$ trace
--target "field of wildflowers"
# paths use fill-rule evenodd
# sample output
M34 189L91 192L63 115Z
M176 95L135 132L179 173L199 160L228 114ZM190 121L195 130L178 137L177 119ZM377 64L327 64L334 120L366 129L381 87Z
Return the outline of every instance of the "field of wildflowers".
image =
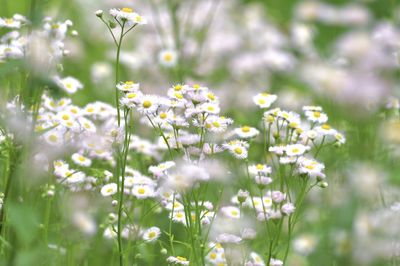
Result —
M264 0L149 0L145 1L101 0L39 0L20 1L0 0L0 265L155 265L310 266L321 265L400 265L400 2L393 0Z

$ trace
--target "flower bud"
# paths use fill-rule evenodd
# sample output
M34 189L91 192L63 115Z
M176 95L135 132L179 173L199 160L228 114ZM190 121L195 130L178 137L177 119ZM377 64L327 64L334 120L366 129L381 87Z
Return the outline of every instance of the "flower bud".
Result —
M96 16L100 18L103 16L103 10L97 10L95 13Z
M244 191L240 189L237 195L237 198L240 204L242 204L246 201L249 196L249 192L248 191Z
M326 181L324 182L319 182L318 185L319 186L322 188L327 188L328 187L328 183Z

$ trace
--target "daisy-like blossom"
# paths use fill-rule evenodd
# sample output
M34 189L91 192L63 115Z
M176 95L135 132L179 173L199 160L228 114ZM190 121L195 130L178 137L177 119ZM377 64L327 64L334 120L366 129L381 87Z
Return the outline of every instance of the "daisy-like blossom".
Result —
M285 147L285 151L287 155L287 156L291 157L296 156L300 156L304 154L304 153L310 149L310 147L300 144L291 144L293 145L288 145Z
M272 94L266 93L259 93L253 97L253 102L261 108L268 108L277 100L277 96Z
M259 131L255 128L247 126L242 126L244 127L236 128L234 131L236 135L240 138L249 139L247 138L252 138L258 135L259 133Z
M243 159L247 158L248 154L248 143L246 142L241 141L237 140L235 140L224 144L223 147L229 151L232 155L238 159Z
M240 212L239 208L232 206L225 206L227 207L222 207L220 211L226 216L230 218L239 219L240 217Z
M123 23L125 23L126 26L130 27L136 24L147 24L147 19L136 13L132 8L126 7L123 8L119 9L114 8L110 10L110 15L112 16Z
M171 256L167 258L167 262L175 265L189 265L190 262L189 262L187 258L179 256L173 257L175 256Z
M157 96L151 95L143 95L139 100L137 106L139 112L146 115L153 114L155 113L159 106L159 100Z
M0 29L1 27L13 29L18 29L21 27L22 23L26 21L26 18L18 14L17 14L10 18L0 18Z
M175 162L171 161L168 161L161 163L155 166L150 166L149 168L149 172L158 177L158 176L162 176L167 170L175 166L176 165Z
M124 81L126 82L121 82L116 85L117 89L123 92L134 92L140 89L140 84L133 81Z
M102 187L100 193L101 191L102 196L107 197L107 196L111 196L117 193L117 184L115 183L111 183L107 184Z
M320 124L326 123L328 120L328 116L326 114L319 111L306 111L305 114L308 120L312 122L314 122Z
M292 214L295 210L295 206L291 203L284 203L286 204L282 205L281 210L283 214L288 215Z
M136 198L141 199L151 198L155 196L155 192L153 187L148 185L137 185L132 188L132 196L133 194Z
M158 57L158 61L162 66L167 67L173 67L177 64L178 58L176 51L172 50L162 50L161 52L160 50Z
M146 229L143 233L142 238L147 242L153 242L157 240L161 234L161 230L157 227L153 227Z
M271 167L264 164L257 164L255 165L250 165L248 168L250 174L255 175L264 175L271 174L272 170L272 168Z
M78 165L86 167L89 167L91 165L92 161L88 158L78 153L74 153L71 157L74 162Z
M272 266L283 266L283 261L279 260L280 259L271 258L270 261L269 265Z
M246 265L249 266L265 266L265 264L261 256L254 252L251 252L250 255L250 259Z
M324 124L320 126L318 126L315 128L316 132L317 132L322 135L327 136L331 136L336 134L337 132L336 130L332 128L329 124Z
M79 89L83 89L83 86L81 82L75 78L71 77L67 77L63 78L55 77L54 79L56 84L63 90L69 94L72 94L76 93Z

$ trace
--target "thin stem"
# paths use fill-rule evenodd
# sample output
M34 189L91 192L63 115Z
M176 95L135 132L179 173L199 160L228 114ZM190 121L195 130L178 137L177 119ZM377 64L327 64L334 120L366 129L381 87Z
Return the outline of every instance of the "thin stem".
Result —
M115 82L115 84L118 84L119 80L119 70L120 56L120 52L124 35L124 33L125 21L122 22L120 36L119 40L117 44L116 65ZM115 91L117 114L118 124L118 128L120 125L120 116L119 97L119 92L117 88L116 87Z

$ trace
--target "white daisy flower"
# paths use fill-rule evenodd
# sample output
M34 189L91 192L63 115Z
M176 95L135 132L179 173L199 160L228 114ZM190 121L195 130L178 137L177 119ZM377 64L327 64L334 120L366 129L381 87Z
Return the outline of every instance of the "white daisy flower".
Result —
M117 193L117 184L115 183L110 183L105 185L101 188L101 192L102 196L107 197L107 196L111 196Z
M335 129L331 128L331 126L327 124L323 124L323 125L316 127L315 130L319 133L323 135L334 135L338 132Z
M200 105L199 108L200 111L206 113L213 114L215 115L220 113L220 106L219 108L218 104L212 103L204 103Z
M138 111L144 114L154 114L158 108L159 106L158 97L153 95L143 95L139 101L138 106L137 104L138 110Z
M161 233L160 229L157 227L152 227L150 228L149 228L143 232L143 236L142 237L144 241L148 242L152 242L156 241L159 237Z
M167 258L167 262L172 264L179 265L189 265L190 262L184 257L178 256L175 257L171 256Z
M309 121L321 124L326 123L328 120L328 116L324 113L317 111L306 111L305 114L307 118Z
M130 108L136 106L139 102L143 95L144 94L140 91L134 91L130 92L127 92L120 100L121 104Z
M322 112L322 107L318 106L303 106L302 110L303 108L303 111L307 112L305 111L311 111Z
M163 50L161 51L160 51L158 56L158 60L161 65L165 67L173 67L176 65L178 57L176 51L172 50Z
M273 258L271 258L269 264L271 266L283 266L283 261Z
M186 216L183 210L179 210L175 211L174 209L174 212L172 214L172 219L174 222L181 223L185 225L186 225Z
M64 140L63 135L57 130L49 130L51 131L47 131L44 135L44 138L47 143L54 146L59 146L63 144Z
M135 24L147 24L147 20L134 11L132 8L125 7L121 9L116 9L114 8L110 10L110 15L123 22L129 27L129 26L133 26Z
M272 170L272 168L271 167L264 164L259 164L255 165L250 165L248 169L249 169L249 173L253 175L260 175L271 174Z
M238 208L234 206L225 206L227 207L222 207L220 211L226 216L230 218L239 219L240 217L240 212L239 208Z
M288 215L292 214L295 210L296 209L294 205L293 204L289 202L290 203L284 203L286 204L282 205L281 210L284 215Z
M155 196L155 192L153 187L148 185L135 185L132 189L132 196L133 194L136 198L141 199L151 198Z
M123 92L131 92L138 91L140 87L140 84L132 81L124 81L126 82L121 82L116 85L117 89Z
M91 165L92 161L88 158L78 153L74 153L71 157L74 162L78 165L86 167L89 167Z
M239 159L243 159L247 158L248 154L248 149L247 151L248 145L246 142L238 141L230 141L230 142L223 145L224 148L226 149L237 158Z
M0 28L2 27L14 29L19 29L21 26L21 21L13 18L0 18Z
M267 176L266 176L259 175L255 176L255 183L259 185L265 186L270 184L273 181L272 178L271 178Z
M216 116L211 115L213 116L208 116L205 123L205 127L208 131L220 133L226 131L226 130L228 126L229 125L233 123L233 120L229 118Z
M23 57L24 56L24 52L19 47L11 45L4 45L0 44L0 60L3 59L19 59Z
M272 94L266 93L259 93L253 97L253 102L261 108L269 108L272 104L272 103L276 101L277 97L277 96Z
M346 141L346 140L345 136L341 133L338 132L334 134L335 139L337 144L341 145L345 143Z
M290 157L303 155L304 153L310 149L310 148L311 147L300 144L294 144L290 145L287 145L285 149L286 154Z
M86 176L84 172L80 171L70 170L65 173L65 177L64 177L67 183L72 184L81 183L84 181L85 181Z
M171 161L166 161L166 162L158 164L157 166L150 166L149 168L149 172L158 177L164 175L167 170L175 166L175 162Z
M78 89L82 89L83 87L82 83L78 80L72 77L61 78L59 77L55 77L54 79L56 84L62 89L67 92L67 93L72 94L76 93Z
M247 126L242 126L244 127L236 128L234 131L235 133L238 137L247 139L248 138L252 138L258 135L259 133L259 131L255 128Z

